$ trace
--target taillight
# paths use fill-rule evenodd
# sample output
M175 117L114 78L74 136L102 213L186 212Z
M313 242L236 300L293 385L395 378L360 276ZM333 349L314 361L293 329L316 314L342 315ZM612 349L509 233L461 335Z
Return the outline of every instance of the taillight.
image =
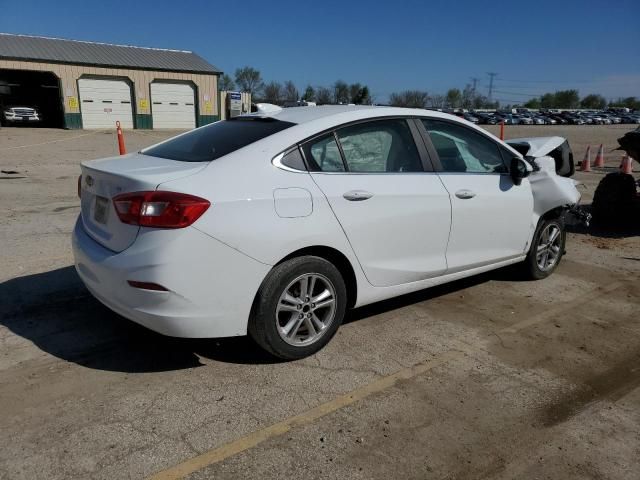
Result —
M118 216L123 223L148 227L165 228L184 228L195 222L210 206L210 201L194 196L176 192L158 191L147 191L121 194L113 198L114 206Z
M81 197L81 190L82 192L81 184L82 180L82 176L81 174L78 178L77 187L77 194L80 199Z

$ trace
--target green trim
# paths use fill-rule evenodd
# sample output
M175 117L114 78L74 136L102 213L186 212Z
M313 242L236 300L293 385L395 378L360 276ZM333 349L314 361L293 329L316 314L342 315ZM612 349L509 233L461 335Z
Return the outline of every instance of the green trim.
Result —
M80 113L64 113L64 129L83 129L82 121L82 117Z
M198 118L197 126L199 127L205 125L215 122L219 120L219 116L217 115L199 115Z
M153 124L152 117L150 114L136 114L135 123L136 129L151 129L153 128Z

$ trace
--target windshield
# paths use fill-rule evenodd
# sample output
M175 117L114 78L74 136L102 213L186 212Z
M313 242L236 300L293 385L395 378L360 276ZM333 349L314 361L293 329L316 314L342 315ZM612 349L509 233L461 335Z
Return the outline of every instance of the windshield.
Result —
M154 146L144 149L140 153L147 155L174 160L192 162L205 162L215 160L257 141L290 127L296 124L290 122L280 121L270 117L236 117L232 119L216 122L201 128L196 129Z

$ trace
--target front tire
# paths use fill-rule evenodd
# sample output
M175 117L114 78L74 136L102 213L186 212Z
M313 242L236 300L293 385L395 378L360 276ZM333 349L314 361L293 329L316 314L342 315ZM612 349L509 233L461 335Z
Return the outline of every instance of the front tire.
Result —
M347 297L345 282L337 268L325 259L313 256L304 256L288 260L274 267L264 280L255 299L248 327L249 334L263 349L280 358L287 360L300 359L316 353L328 343L342 322L346 311Z
M564 254L566 237L565 225L562 218L541 219L537 228L528 254L523 264L523 272L527 278L534 280L544 279L553 273L559 264Z

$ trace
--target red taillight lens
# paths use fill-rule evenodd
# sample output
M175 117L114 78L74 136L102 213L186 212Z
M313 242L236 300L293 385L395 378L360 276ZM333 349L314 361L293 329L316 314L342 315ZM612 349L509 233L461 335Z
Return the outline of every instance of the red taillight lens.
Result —
M115 209L121 221L126 224L160 228L184 228L195 222L210 206L210 201L194 196L175 192L157 191L126 193L114 197L113 201Z
M77 187L77 193L79 198L81 198L81 193L82 189L81 184L82 180L82 176L81 174L78 178Z

